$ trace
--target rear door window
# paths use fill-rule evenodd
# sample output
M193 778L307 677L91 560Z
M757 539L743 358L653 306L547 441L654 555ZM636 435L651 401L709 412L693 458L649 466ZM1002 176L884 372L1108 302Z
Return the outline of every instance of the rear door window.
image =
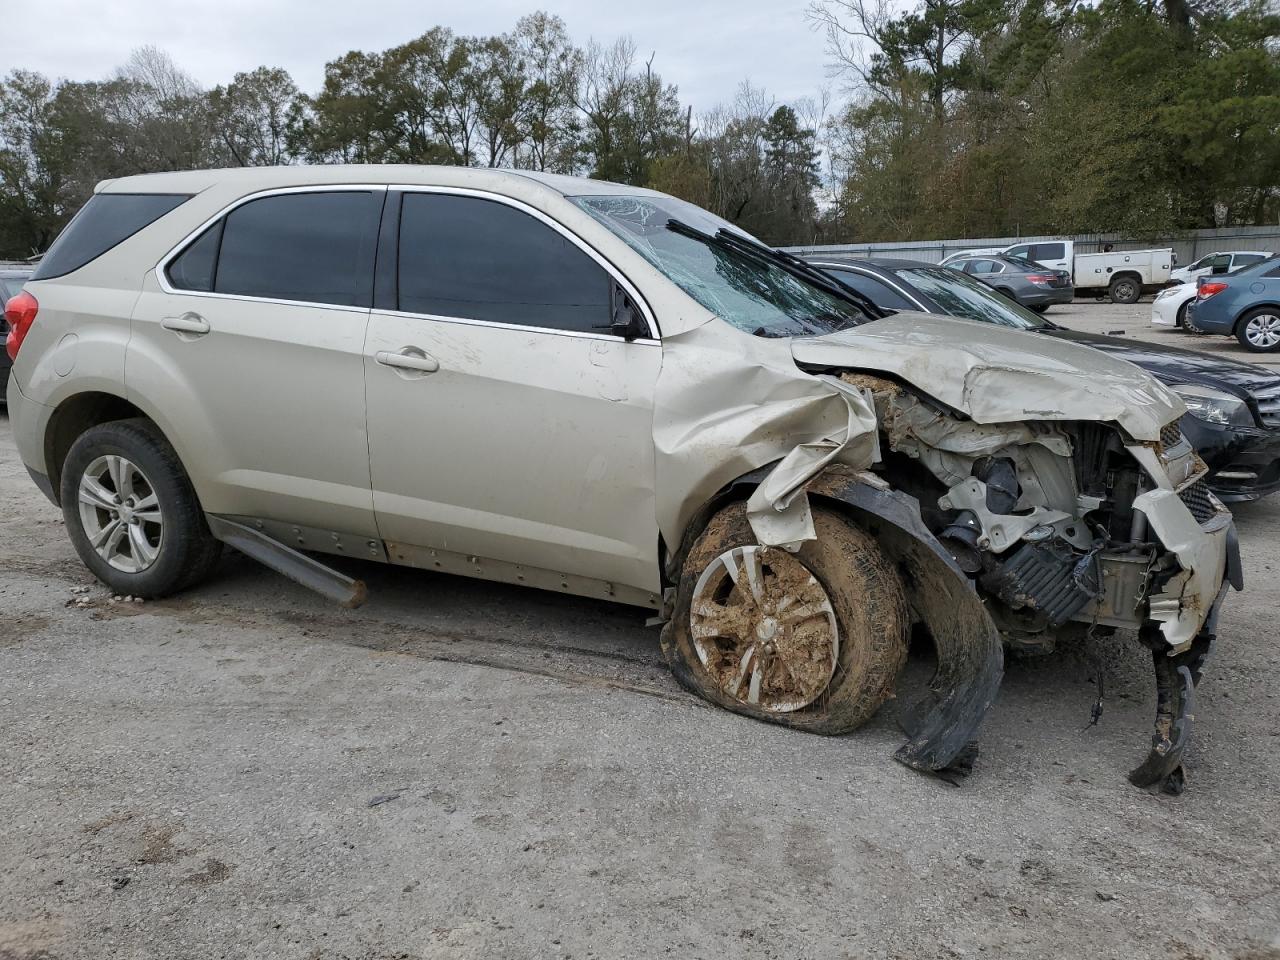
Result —
M559 232L525 212L499 202L474 197L410 192L403 195L400 224L398 275L398 309L435 316L581 332L606 333L610 324L612 278L595 260Z
M1267 254L1262 253L1254 254L1243 253L1245 254L1235 254L1232 263L1233 269L1259 262L1267 258Z
M326 191L283 194L254 200L237 207L226 216L212 277L212 288L215 293L312 303L364 307L371 306L375 247L383 193L368 191ZM194 284L205 282L208 248L213 242L206 233L196 240L180 259L202 247L200 254L182 268L184 277Z
M1061 243L1041 243L1032 246L1029 259L1042 263L1053 260L1060 260L1065 258L1065 245Z
M189 195L102 193L93 196L63 230L35 269L31 279L40 280L62 276L79 269L171 211L188 199Z

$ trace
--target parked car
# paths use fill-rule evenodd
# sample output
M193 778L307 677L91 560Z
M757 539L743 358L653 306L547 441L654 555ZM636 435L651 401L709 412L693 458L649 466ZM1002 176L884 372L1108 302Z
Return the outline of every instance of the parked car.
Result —
M1197 294L1197 285L1194 280L1167 287L1155 296L1152 305L1152 323L1156 325L1170 326L1185 328L1187 309Z
M1202 276L1227 273L1237 269L1257 263L1272 256L1272 252L1254 251L1227 251L1207 254L1188 266L1175 268L1170 274L1170 282L1177 284L1193 282Z
M1280 257L1273 257L1225 275L1202 277L1197 280L1197 296L1190 304L1185 315L1185 326L1194 332L1233 335L1250 352L1271 353L1280 351Z
M1177 790L1192 689L1211 644L1223 580L1243 584L1230 514L1203 483L1203 467L1177 426L1184 402L1135 366L1067 342L919 313L890 314L797 258L767 247L707 212L658 192L555 175L448 167L296 166L156 174L106 181L60 236L8 311L14 368L8 391L16 448L38 487L62 508L69 537L85 565L116 593L159 598L208 577L224 542L342 603L359 604L365 587L301 550L419 567L646 606L660 614L662 647L680 681L715 704L754 717L824 734L856 729L895 691L913 621L935 641L940 672L903 721L910 738L896 756L916 769L943 770L964 758L1002 677L1001 635L1027 638L1130 627L1153 647L1160 698L1151 750L1131 780Z
M1036 332L1052 338L1099 349L1138 365L1184 398L1189 411L1180 419L1181 430L1210 468L1206 481L1217 496L1227 502L1257 499L1280 489L1280 377L1261 366L1177 348L1072 331L1018 307L955 270L914 261L878 259L854 260L814 257L809 261L886 309L921 310Z
M1167 285L1174 260L1173 248L1078 253L1072 240L1047 241L1019 243L994 252L1002 256L1013 256L1027 259L1051 269L1068 271L1077 295L1085 294L1109 297L1115 303L1136 303L1144 292L1154 292ZM955 266L960 260L979 255L988 256L994 254L989 250L959 252L944 259L942 265Z
M1043 313L1053 304L1070 303L1075 295L1068 272L1062 270L1052 271L1041 265L1019 257L1000 255L988 257L963 258L954 262L953 267L993 288L996 292L1030 309Z
M0 261L0 304L7 303L10 297L16 296L32 272L32 267L29 263ZM0 391L4 391L7 386L12 360L7 351L0 351ZM0 316L0 339L7 336L8 328L3 316ZM0 403L4 402L4 396L0 393Z

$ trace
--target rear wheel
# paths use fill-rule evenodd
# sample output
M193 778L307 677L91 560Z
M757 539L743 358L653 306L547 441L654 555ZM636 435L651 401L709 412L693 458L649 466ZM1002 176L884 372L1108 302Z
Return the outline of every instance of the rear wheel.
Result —
M117 593L149 598L160 597L181 589L204 577L212 568L220 553L220 544L209 531L194 491L172 447L148 419L132 419L106 423L90 428L74 442L64 462L61 480L61 501L68 533L79 556L95 576Z
M1109 288L1109 295L1112 302L1122 304L1132 304L1138 302L1141 296L1141 284L1138 279L1127 275L1115 277L1111 282Z
M1236 338L1250 352L1280 352L1280 309L1272 307L1262 307L1246 313L1239 321L1236 328Z
M893 692L906 657L909 620L902 582L890 561L870 536L834 511L814 508L815 538L796 553L757 544L741 503L716 515L690 551L683 568L675 615L663 634L663 650L680 682L712 703L749 716L825 734L843 734L865 723Z

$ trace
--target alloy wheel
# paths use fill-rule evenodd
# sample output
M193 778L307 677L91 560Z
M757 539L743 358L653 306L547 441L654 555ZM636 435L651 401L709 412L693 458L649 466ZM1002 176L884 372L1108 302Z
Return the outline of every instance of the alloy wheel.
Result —
M726 551L705 567L694 588L689 621L694 649L706 673L724 694L744 704L773 713L795 712L814 702L829 687L838 662L839 646L837 619L825 589L797 557L780 548L745 546Z
M1252 345L1261 348L1270 349L1280 343L1280 316L1263 313L1250 318L1245 327L1245 336Z
M135 463L120 455L104 455L92 461L81 477L78 490L79 514L83 529L91 547L112 567L125 573L140 573L153 565L159 554L163 539L164 523L156 492L145 474Z

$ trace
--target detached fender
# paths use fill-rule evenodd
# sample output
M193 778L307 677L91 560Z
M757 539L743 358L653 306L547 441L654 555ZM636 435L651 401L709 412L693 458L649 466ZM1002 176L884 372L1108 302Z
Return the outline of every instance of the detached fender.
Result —
M896 561L904 577L910 603L935 640L939 666L922 701L904 708L903 725L910 739L894 755L901 762L917 770L936 771L965 764L972 756L972 746L985 714L993 702L1003 676L1003 649L1000 635L972 583L922 521L918 501L904 493L875 485L876 478L836 468L823 473L807 486L809 494L837 501L857 514Z

